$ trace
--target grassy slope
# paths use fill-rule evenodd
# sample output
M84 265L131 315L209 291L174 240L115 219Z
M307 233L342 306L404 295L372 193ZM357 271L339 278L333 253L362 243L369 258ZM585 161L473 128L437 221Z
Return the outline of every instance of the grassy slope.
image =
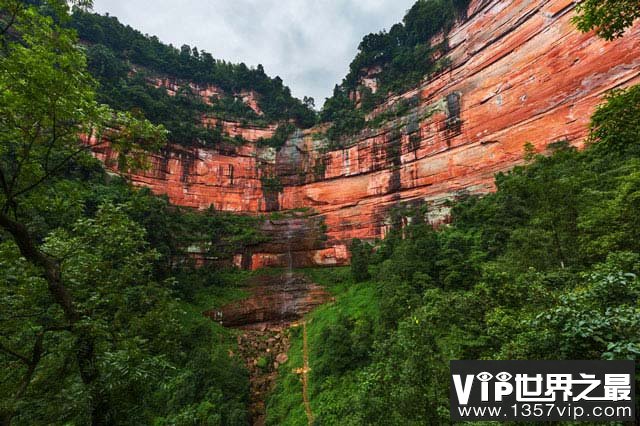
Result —
M321 331L337 323L340 316L346 316L355 321L377 316L378 308L373 283L353 283L349 268L319 268L302 271L315 282L324 286L335 297L335 301L318 308L306 316L308 337L309 361L311 370L309 386L309 395L313 413L322 412L325 419L331 419L333 424L340 424L340 418L331 418L331 413L327 412L329 407L346 406L350 404L349 396L354 393L348 388L357 382L350 376L356 373L348 372L342 376L339 383L318 383L314 378L313 369L318 365L320 355L317 349L322 347ZM267 406L267 425L301 425L307 423L303 402L301 380L294 370L303 366L302 341L302 327L291 328L291 345L288 362L282 366L278 380Z
M204 318L209 326L214 337L211 341L215 344L212 350L214 354L222 349L226 354L229 349L237 353L237 343L236 338L237 330L224 327L218 323L207 318L203 317L203 313L214 308L245 298L249 293L244 287L248 279L255 274L244 271L229 271L221 274L225 283L224 287L213 285L209 287L203 288L196 292L192 301L180 301L179 304L182 311L182 316L179 320L185 329L191 329L202 323ZM237 363L241 364L241 360L237 359Z

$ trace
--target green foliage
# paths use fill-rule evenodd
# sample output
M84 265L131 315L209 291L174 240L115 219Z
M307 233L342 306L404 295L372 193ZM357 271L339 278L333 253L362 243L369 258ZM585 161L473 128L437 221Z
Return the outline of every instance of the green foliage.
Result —
M146 191L135 191L121 180L108 175L80 139L80 132L99 144L107 135L123 169L143 167L149 150L164 143L165 129L138 118L137 114L116 112L96 101L95 83L87 72L84 52L78 48L74 32L57 25L67 21L68 3L63 1L31 2L1 1L2 21L0 57L1 118L0 143L0 371L0 423L24 425L60 423L65 424L246 424L247 372L227 351L233 340L227 331L202 316L202 310L181 300L181 289L194 288L194 300L212 287L222 287L227 280L219 271L198 289L191 273L188 242L199 241L214 258L228 256L230 247L261 238L248 218L231 218L215 214L183 214ZM115 78L122 69L105 67L100 72L107 78Z
M374 322L379 313L377 295L373 283L355 283L348 268L321 268L303 270L314 281L324 286L336 297L336 303L327 304L317 308L307 317L307 326L310 368L309 395L314 415L314 424L363 424L352 421L352 417L343 415L353 409L353 398L356 393L357 374L362 367L369 363L374 337ZM268 400L267 409L267 425L297 425L306 423L306 417L302 400L302 389L299 377L294 370L302 366L302 331L299 327L291 330L292 345L289 354L289 361L280 369L276 387Z
M372 33L364 37L358 48L358 53L350 65L349 72L340 85L336 86L332 96L326 100L320 117L321 121L333 123L327 135L336 145L343 137L355 134L365 127L365 113L370 112L391 93L397 93L417 84L427 75L436 71L443 65L443 61L434 60L438 53L443 54L447 49L446 35L456 20L466 14L469 0L418 0L406 14L402 22L395 25L387 32ZM376 94L360 85L361 78L376 67L380 70L373 73L378 82L378 90ZM361 107L357 108L351 97L357 91L362 92ZM443 43L432 46L431 39L441 33L445 36Z
M283 191L283 185L279 177L270 175L266 175L261 177L261 182L263 191L270 193L279 193Z
M591 271L581 274L580 279L581 285L560 292L554 305L541 312L532 312L522 317L516 329L518 331L501 350L500 357L563 359L636 359L640 354L640 340L637 336L640 331L640 312L638 305L640 294L640 285L637 278L638 262L638 253L616 252L609 256L604 263L595 265Z
M607 40L611 40L623 36L627 28L633 25L633 23L640 15L640 3L636 0L586 0L576 5L577 15L572 19L578 29L584 32L596 30L597 35Z
M47 369L46 380L67 387L70 400L56 405L73 413L77 421L104 424L108 417L109 394L104 391L100 382L101 363L96 350L101 341L99 324L87 321L87 310L95 307L80 294L72 294L78 280L65 280L64 261L47 252L43 239L52 229L33 230L40 224L32 223L32 206L51 204L37 196L76 158L82 157L89 147L81 142L80 133L100 146L103 135L109 135L121 168L138 168L144 165L146 151L163 143L164 129L127 113L116 112L96 101L94 82L86 71L86 58L78 48L74 32L58 26L67 18L69 3L60 1L28 2L5 0L0 3L2 26L0 33L0 80L2 128L0 134L0 242L27 260L31 279L21 282L28 286L19 292L32 310L24 323L12 322L15 318L9 313L9 332L1 337L9 342L0 342L3 363L14 362L0 412L1 423L8 424L27 413L27 419L18 420L24 424L43 423L42 419L65 418L64 413L48 417L42 410L28 410L32 384L37 387L41 365L48 366L51 359L56 359L54 369L74 370L72 374ZM65 204L73 208L64 217L79 210L72 200L60 200L59 195L53 204L57 208ZM49 359L51 335L54 342L53 357ZM70 267L69 276L78 278ZM41 405L47 398L34 400ZM40 288L33 286L36 280ZM15 340L21 336L26 340Z
M325 342L316 349L317 357L313 371L312 380L321 380L326 377L334 375L340 375L352 370L356 370L367 360L371 342L371 322L359 323L348 317L340 312L335 322L322 329L318 336L319 342Z
M87 48L91 73L103 84L99 92L101 100L119 109L128 110L132 108L140 109L152 122L164 124L171 131L171 139L183 144L190 144L200 141L215 143L221 141L218 135L207 135L198 124L203 113L207 112L230 119L262 122L285 121L291 120L301 127L309 127L315 123L315 113L311 107L312 103L308 98L306 103L295 98L279 77L271 78L265 74L263 67L249 68L244 63L236 64L214 59L210 53L185 45L179 49L163 44L154 36L147 36L128 26L121 24L115 17L103 16L76 9L73 14L70 26L77 31L81 39L90 44ZM207 105L193 95L189 86L183 84L181 96L168 96L165 91L150 87L144 76L162 76L202 85L211 84L221 89L226 95L210 99L212 105ZM254 91L258 97L258 102L264 116L260 117L241 100L241 92ZM131 69L136 69L135 76L128 76ZM184 128L179 127L181 122L186 123Z
M638 156L638 136L640 129L640 86L634 86L626 90L617 90L609 93L606 98L606 103L599 107L592 118L590 141L594 145L593 150L619 154L623 156L629 155Z
M102 80L98 94L101 101L120 110L131 111L142 114L154 123L162 124L168 131L171 142L188 146L193 144L216 145L228 139L218 127L206 128L201 125L201 117L211 110L188 86L182 87L174 96L170 96L165 88L158 88L151 86L147 80L144 72L139 72L135 76L113 82ZM90 70L98 66L102 69L109 66L102 64L98 65L91 55ZM88 53L90 55L94 54L93 46Z
M287 141L296 130L296 127L290 123L282 124L277 127L275 132L271 138L265 139L261 138L257 141L259 146L267 146L278 149L285 145Z
M231 344L230 334L201 315L202 310L179 301L176 291L182 288L198 289L197 283L184 267L175 278L160 269L164 257L147 243L149 237L144 227L129 216L146 215L135 207L155 201L150 195L127 193L124 187L115 191L107 185L98 191L101 198L108 189L107 197L130 197L126 204L115 205L107 202L98 206L95 216L86 216L85 210L78 211L78 219L49 233L42 249L62 260L63 276L78 307L88 314L81 324L84 330L97 336L95 349L101 374L99 384L109 402L108 416L114 424L148 424L153 421L169 424L189 418L217 418L217 424L246 424L246 373L236 360L228 357L226 347ZM28 353L40 334L44 335L43 345L45 353L37 366L38 377L29 384L29 392L16 400L13 396L25 374L26 366L6 352L0 354L2 364L14 366L3 377L3 401L12 402L13 424L43 423L52 418L85 423L87 402L77 372L67 367L73 340L66 328L59 328L64 322L60 312L47 296L37 272L19 257L13 243L5 241L0 252L3 265L1 281L14 284L2 287L2 328L7 331L0 343L2 348L11 348L11 352ZM167 231L157 229L161 224L146 222L159 234ZM206 415L200 412L203 404L208 404ZM184 231L173 235L177 239L185 235ZM76 184L76 190L83 190L82 185Z
M332 97L327 99L323 107L320 117L322 122L331 122L332 124L327 133L328 138L336 145L339 144L341 137L355 134L364 128L365 122L364 113L355 107L355 103L350 99L348 91L342 86L336 85Z
M418 106L418 99L419 98L415 97L410 99L401 99L392 107L376 115L375 118L367 122L367 126L372 127L378 127L383 123L390 120L401 117L405 116L409 112L411 108Z
M369 272L368 270L371 247L369 244L363 242L358 239L353 239L350 247L351 257L351 271L353 278L356 282L361 282L370 278Z
M2 10L16 8L14 21L10 33L22 34L20 39L4 34L2 38L3 48L0 58L0 112L3 122L0 132L0 165L2 172L4 198L0 201L9 203L64 167L68 158L72 158L85 150L78 142L78 132L99 137L113 127L122 129L118 136L113 138L113 149L120 152L120 166L124 168L141 166L144 150L156 148L164 138L164 129L136 119L133 115L115 112L97 102L94 91L96 83L86 74L86 59L82 52L76 48L74 33L55 26L52 18L40 15L35 7L27 8L15 5L13 1L7 0L2 5Z
M248 377L238 358L229 354L235 340L231 332L202 316L203 311L244 294L236 285L245 275L222 271L218 264L194 270L196 252L209 259L223 260L244 247L264 241L254 218L181 209L107 174L79 141L78 132L99 137L107 132L124 168L143 167L146 150L164 143L165 129L138 118L138 112L120 113L98 103L100 97L129 111L138 105L155 122L163 122L182 142L216 140L225 136L198 127L194 115L209 111L186 87L174 96L149 87L141 73L129 78L130 61L150 68L177 67L185 78L218 84L233 92L235 78L246 78L245 67L220 64L196 49L173 50L108 18L75 12L91 44L85 52L77 48L74 33L58 25L68 20L66 1L28 2L2 0L0 64L0 341L0 421L4 424L72 424L247 425ZM496 177L497 192L483 197L462 197L452 205L452 223L436 230L424 221L424 209L394 209L392 233L374 250L356 239L352 244L353 268L307 270L314 281L325 285L336 298L307 317L310 374L309 393L317 424L444 424L448 423L448 361L452 359L637 359L640 352L640 219L640 115L638 87L612 93L594 115L589 147L581 153L562 141L549 145L549 157L536 156L529 146L527 164ZM381 36L369 38L363 52L384 52L361 61L381 64L391 81L395 71L411 74L412 50L423 55L426 41L455 18L448 7L465 7L466 1L418 1L402 23ZM291 330L292 347L268 406L269 424L303 424L306 420L297 368L303 367L301 328ZM338 122L335 136L362 125L364 114L352 108L347 89L340 86L325 112ZM262 94L276 93L274 105L287 105L289 95L280 82L258 76L253 88ZM215 106L220 114L251 114L230 97ZM262 186L273 192L281 192L282 184L267 175ZM398 41L399 50L384 60L388 40ZM291 127L280 126L276 147L290 134ZM103 83L99 96L86 67ZM370 109L376 102L369 93L364 103ZM184 116L170 113L172 108L188 111ZM268 369L272 361L264 358L258 362Z
M378 75L382 92L402 90L408 86L414 84L428 72L433 63L430 57L435 50L430 46L431 38L441 32L445 34L451 27L455 20L466 12L468 1L438 0L418 0L409 10L404 17L402 23L392 26L388 32L382 32L365 36L359 46L356 57L350 66L350 72L345 79L346 87L351 90L355 89L362 72L376 66L382 67L382 71Z

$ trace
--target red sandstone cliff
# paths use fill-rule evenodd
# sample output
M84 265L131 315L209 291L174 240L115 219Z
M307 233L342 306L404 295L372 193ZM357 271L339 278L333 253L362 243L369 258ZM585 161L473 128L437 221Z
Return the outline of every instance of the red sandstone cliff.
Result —
M367 129L344 149L325 152L326 142L314 135L317 129L294 136L280 152L258 148L254 141L270 134L274 129L245 128L238 123L225 125L252 143L209 150L172 147L152 159L153 167L150 172L131 177L136 184L151 187L155 193L167 194L174 204L249 213L310 207L313 214L291 221L267 221L264 226L272 231L275 242L239 256L236 263L255 268L266 265L286 265L293 256L296 265L345 263L349 259L345 244L354 237L369 239L382 238L389 228L389 210L399 204L425 201L431 204L431 215L442 217L443 201L463 192L480 193L493 190L493 175L522 161L524 143L530 142L541 152L552 142L564 139L579 147L587 134L589 118L605 93L612 89L640 83L640 25L636 25L618 41L606 42L590 34L580 34L570 22L574 6L573 0L472 0L466 21L457 25L449 35L451 67L407 93L389 99L377 111L389 110L400 102L410 102L410 112L375 129ZM281 194L263 186L265 176L277 179L285 185ZM326 241L318 237L326 225Z

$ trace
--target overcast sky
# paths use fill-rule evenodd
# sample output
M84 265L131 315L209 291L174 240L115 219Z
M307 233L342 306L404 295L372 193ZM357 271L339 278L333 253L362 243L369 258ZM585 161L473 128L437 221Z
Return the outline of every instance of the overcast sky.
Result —
M269 76L279 75L297 97L314 96L318 108L347 73L349 64L353 58L360 40L366 34L388 28L400 20L415 0L156 0L94 0L94 11L119 17L120 21L150 35L156 35L164 42L178 47L187 44L209 52L216 58L236 62L244 62L251 67L262 63Z

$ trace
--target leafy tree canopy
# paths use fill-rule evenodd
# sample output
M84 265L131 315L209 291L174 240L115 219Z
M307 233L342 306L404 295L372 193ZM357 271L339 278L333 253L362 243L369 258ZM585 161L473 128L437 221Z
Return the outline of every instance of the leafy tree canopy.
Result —
M611 40L623 36L624 32L631 26L636 19L640 17L640 2L637 0L586 0L581 2L576 6L577 14L573 19L578 29L584 32L595 30L598 35L607 40Z
M365 126L364 115L385 99L389 93L397 93L419 83L425 76L446 66L446 60L434 60L436 52L445 53L447 48L446 35L456 20L465 16L469 0L418 0L405 15L402 22L392 26L390 30L370 34L364 37L359 46L356 56L350 65L349 72L340 85L336 86L332 96L326 100L320 118L322 122L332 122L333 126L327 136L337 144L344 136L355 134ZM375 95L361 84L361 78L370 72L378 81L378 89ZM431 43L432 37L443 34L443 42L434 46ZM356 90L362 94L361 104L358 109L354 100Z

